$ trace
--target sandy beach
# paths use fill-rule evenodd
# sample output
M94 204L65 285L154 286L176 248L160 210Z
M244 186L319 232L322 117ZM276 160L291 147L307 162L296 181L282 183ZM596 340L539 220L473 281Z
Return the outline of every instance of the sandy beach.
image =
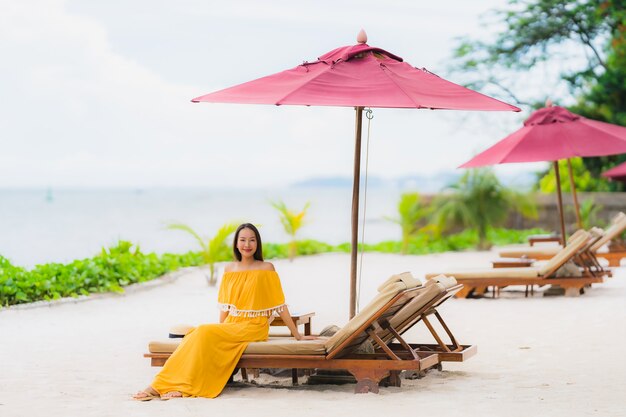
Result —
M120 295L97 296L85 301L56 303L46 306L0 310L0 416L14 417L21 416L227 416L244 415L267 416L389 415L574 416L626 416L626 364L619 350L626 342L626 272L624 267L614 269L614 276L579 297L543 297L541 291L526 299L522 291L503 292L500 299L451 299L438 309L461 343L478 345L478 354L465 363L445 364L442 372L432 371L420 380L403 380L400 388L381 388L380 394L354 395L352 385L334 386L328 385L291 387L290 381L262 375L257 385L240 383L225 389L217 399L194 398L143 403L131 400L131 394L148 385L157 371L143 355L150 340L166 338L170 325L181 323L197 324L217 321L216 287L209 287L201 271L190 270L159 285L151 284ZM319 332L325 325L347 322L349 255L329 254L275 262L291 311L314 311L313 332ZM360 298L363 305L371 299L378 284L392 274L410 270L416 277L447 268L486 265L497 256L494 252L465 252L422 256L365 254ZM410 341L432 341L421 322L406 338Z

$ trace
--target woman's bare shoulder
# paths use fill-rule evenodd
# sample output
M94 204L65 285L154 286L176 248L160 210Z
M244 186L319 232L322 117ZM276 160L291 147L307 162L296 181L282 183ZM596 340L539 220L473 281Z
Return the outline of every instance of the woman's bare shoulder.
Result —
M236 270L234 262L229 262L231 263L226 264L224 268L224 272L232 272Z
M275 271L274 265L270 262L261 262L258 269L270 271Z

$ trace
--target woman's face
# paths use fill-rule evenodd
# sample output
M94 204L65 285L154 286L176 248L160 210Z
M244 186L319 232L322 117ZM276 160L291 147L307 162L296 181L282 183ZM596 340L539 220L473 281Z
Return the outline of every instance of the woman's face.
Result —
M255 233L251 229L245 228L240 230L237 241L237 248L241 254L243 259L248 259L253 258L254 254L257 249L257 242Z

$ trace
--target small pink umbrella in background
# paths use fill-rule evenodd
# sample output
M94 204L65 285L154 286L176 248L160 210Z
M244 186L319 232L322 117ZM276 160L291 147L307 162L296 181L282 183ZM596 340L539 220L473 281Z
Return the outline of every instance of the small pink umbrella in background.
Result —
M323 55L314 62L306 62L291 69L195 98L193 102L268 104L278 105L331 106L356 107L356 121L352 216L350 292L350 318L354 317L356 302L356 269L357 261L359 193L362 119L364 107L504 111L520 111L516 107L445 80L426 70L416 68L405 62L399 57L382 49L368 46L366 33L362 29L357 38L357 45L337 48Z
M578 206L569 158L576 157L587 157L612 155L626 153L626 127L620 126L585 118L570 112L564 108L558 106L554 106L548 101L545 107L533 112L525 122L523 127L508 136L459 167L469 168L506 163L547 161L553 161L556 176L557 194L563 245L566 239L558 160L568 159L568 164L570 179L578 220L580 228L580 218L578 212Z
M601 175L612 180L620 181L622 182L626 182L626 162L618 165L602 173Z

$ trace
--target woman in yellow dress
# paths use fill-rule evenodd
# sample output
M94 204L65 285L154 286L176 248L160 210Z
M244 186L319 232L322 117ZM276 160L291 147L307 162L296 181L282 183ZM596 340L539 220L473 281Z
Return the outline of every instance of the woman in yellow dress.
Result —
M271 263L263 261L261 239L257 228L248 222L239 226L235 233L233 244L233 251L236 261L226 266L218 295L220 310L220 324L206 324L195 328L186 335L179 346L167 361L150 386L134 395L135 400L146 401L155 398L167 399L186 396L214 398L220 394L233 372L239 359L250 342L267 340L269 329L269 318L276 312L287 325L292 334L298 340L315 338L301 335L292 320L287 307L278 275Z

